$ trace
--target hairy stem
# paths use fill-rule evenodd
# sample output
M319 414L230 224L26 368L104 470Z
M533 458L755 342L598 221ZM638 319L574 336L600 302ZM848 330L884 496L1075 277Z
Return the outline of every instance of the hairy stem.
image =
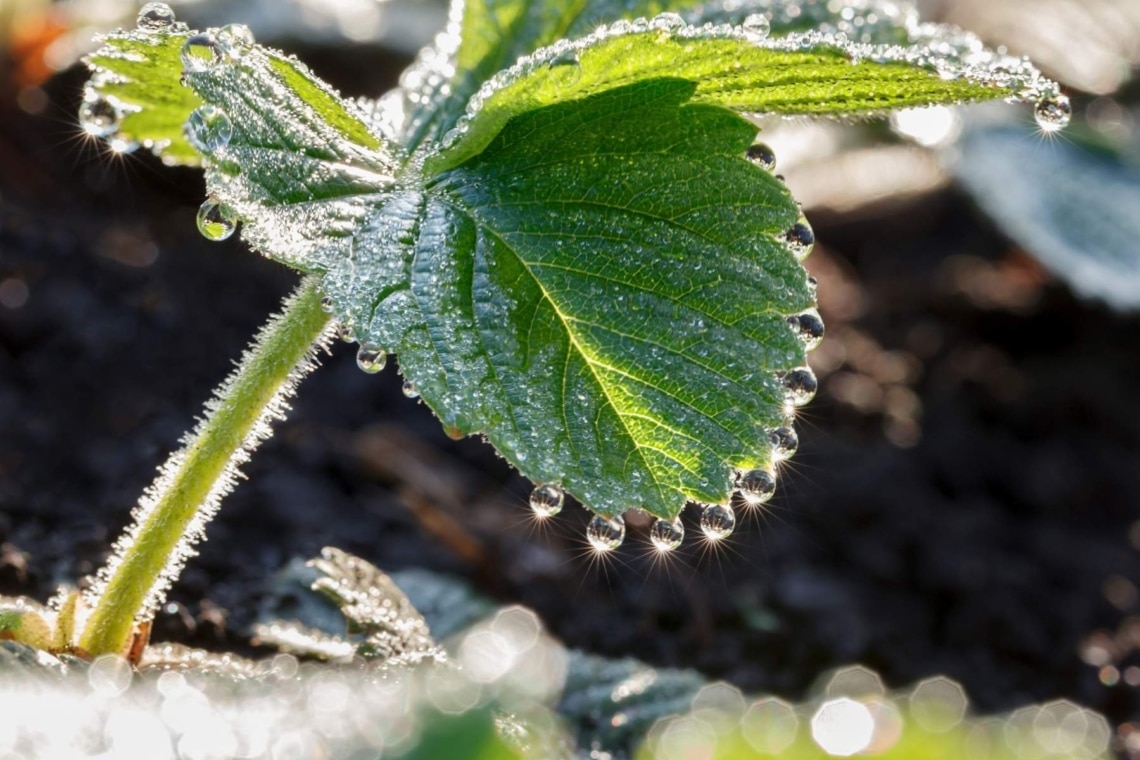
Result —
M80 637L79 646L93 656L124 651L136 620L149 618L178 574L222 498L233 488L240 466L260 442L271 435L271 422L283 418L287 400L302 377L315 366L316 352L331 339L330 319L322 308L315 280L308 278L286 302L283 311L265 325L239 365L207 404L207 417L184 439L185 447L170 458L133 513L134 522L116 544L113 556L100 572L85 601L94 608Z

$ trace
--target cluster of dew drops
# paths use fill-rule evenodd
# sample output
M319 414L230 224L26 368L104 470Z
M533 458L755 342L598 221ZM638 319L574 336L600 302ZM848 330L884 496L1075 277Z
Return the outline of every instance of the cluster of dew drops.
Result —
M775 465L792 457L798 449L798 437L792 425L795 409L811 401L819 385L811 368L801 367L780 374L785 394L786 423L768 432L772 467L735 472L735 488L744 506L757 508L771 500L776 490ZM247 26L236 24L188 37L180 53L185 72L209 72L227 60L238 60L255 42ZM120 126L126 111L118 101L99 93L97 76L87 91L79 112L80 125L88 135L107 140L114 152L128 153L140 147L133 140L120 136ZM183 128L188 142L207 157L225 147L233 136L233 125L225 112L207 103L193 111ZM223 241L236 231L238 217L217 199L207 198L196 215L199 232L210 241ZM602 555L620 548L627 534L624 519L595 514L588 523L586 537L589 547ZM730 504L702 505L699 526L706 540L716 543L729 537L736 528L736 513ZM1034 113L1038 127L1045 133L1056 133L1069 123L1072 113L1069 99L1060 93L1037 101ZM137 27L143 33L170 33L186 31L168 4L150 1L139 10ZM656 552L668 553L680 548L686 535L680 516L672 520L657 518L649 529L649 541ZM562 511L566 496L559 484L539 484L530 495L529 506L538 520L550 519ZM787 318L788 323L808 352L823 340L824 324L815 307ZM778 238L800 262L814 249L814 232L803 216ZM387 352L376 346L361 344L356 357L359 368L370 374L379 372L386 366ZM766 171L775 173L777 158L769 146L757 142L746 151L746 159ZM768 35L769 21L762 13L746 18L742 25L746 37L762 39ZM419 392L409 380L402 390L408 398L418 398ZM341 337L348 343L356 340L351 327L345 324ZM335 305L326 297L322 307L331 314ZM662 14L662 20L681 20L673 14ZM807 280L814 294L815 278Z

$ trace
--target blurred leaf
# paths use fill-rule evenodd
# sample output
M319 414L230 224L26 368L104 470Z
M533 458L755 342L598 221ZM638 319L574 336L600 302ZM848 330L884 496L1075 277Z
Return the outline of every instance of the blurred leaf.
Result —
M472 626L479 620L491 616L496 606L486 598L480 595L467 583L457 578L419 568L410 568L392 573L392 580L403 590L414 606L429 623L432 632L438 640L444 640Z
M693 697L707 680L695 671L653 667L633 659L612 660L575 651L570 653L567 681L557 711L571 725L581 747L592 748L627 758L657 720L687 712Z
M955 171L961 182L1006 234L1084 297L1101 300L1119 310L1140 309L1140 156L1130 155L1126 161L1095 143L1081 141L1072 133L1059 140L1047 140L1025 128L1000 126L971 129L963 138Z
M44 650L52 649L53 639L53 632L51 627L37 611L18 609L0 609L0 641L7 640L19 642Z
M1086 92L1105 94L1114 92L1131 78L1133 69L1140 63L1140 4L1132 0L954 0L939 3L939 20L973 30L993 44L1008 46L1012 54L1029 56L1042 68L1065 84Z
M471 710L459 716L431 713L426 716L424 728L414 747L402 753L391 755L402 760L442 760L450 758L457 760L520 760L521 756L507 745L498 735L491 710Z
M320 558L309 563L323 575L313 583L313 589L326 595L339 606L347 621L349 633L363 637L356 645L357 654L395 666L411 666L426 660L443 661L447 655L435 644L426 622L404 594L389 577L364 560L332 547L325 547Z

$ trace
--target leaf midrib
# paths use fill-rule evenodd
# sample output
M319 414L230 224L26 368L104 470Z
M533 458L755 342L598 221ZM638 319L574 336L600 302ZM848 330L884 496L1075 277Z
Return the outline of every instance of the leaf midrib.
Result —
M659 498L663 504L668 504L667 489L661 482L655 469L650 463L643 451L643 446L630 429L623 414L611 395L607 385L595 370L594 362L583 348L574 332L570 327L567 316L563 314L539 278L534 274L529 263L511 245L494 230L479 220L467 209L454 204L449 204L458 212L466 216L478 228L484 231L502 244L516 259L527 273L541 293L543 299L549 306L562 325L571 346L588 368L593 379L620 423L625 434L644 465L645 470L651 477ZM561 403L563 414L566 414L566 394L563 392ZM685 465L668 452L658 452L664 454L683 467ZM565 371L564 366L563 388L566 384Z
M740 381L657 342L640 337L619 332L611 328L563 313L554 298L533 270L534 264L525 259L513 246L494 229L476 217L469 209L446 198L436 196L440 201L467 218L478 228L502 244L522 266L541 293L543 299L558 319L573 351L579 356L590 371L591 376L621 424L623 430L653 481L653 486L664 503L670 503L666 495L673 487L662 483L654 467L642 451L650 450L666 456L683 469L695 475L700 473L668 451L641 443L626 423L626 417L642 419L693 442L717 458L723 458L721 454L693 436L677 430L655 417L635 412L625 412L613 399L603 373L617 374L635 383L651 388L712 422L746 450L753 443L723 424L720 420L666 389L623 369L599 360L586 350L572 327L574 323L586 324L604 329L616 335L665 350L682 361L690 363L743 389ZM566 371L570 358L570 351L563 370L562 414L566 416ZM702 310L694 310L717 321L729 329L733 326ZM672 297L640 288L644 292L681 304ZM518 425L511 408L512 422L517 430ZM497 371L492 367L496 381L500 382ZM764 313L776 313L771 308ZM659 217L657 221L670 222Z

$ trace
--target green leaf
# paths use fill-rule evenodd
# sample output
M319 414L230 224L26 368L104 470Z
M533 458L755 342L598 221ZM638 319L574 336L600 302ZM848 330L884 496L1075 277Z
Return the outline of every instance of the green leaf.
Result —
M52 628L39 613L30 609L10 608L0 610L0 640L13 640L43 650L51 649L53 643Z
M660 516L674 516L688 499L723 503L729 496L731 470L771 464L765 431L781 425L786 413L778 372L804 363L804 351L785 318L814 304L805 271L777 237L795 223L799 211L781 183L743 158L756 129L723 109L687 104L694 87L685 81L655 79L576 102L536 110L513 120L481 155L429 184L412 271L411 293L427 330L381 336L448 426L484 434L536 481L560 483L596 511L614 515L636 506ZM377 310L379 325L400 319L398 303L390 320L384 303ZM722 198L724 187L736 188L731 203Z
M180 53L183 40L189 36L183 24L166 32L150 32L118 33L104 39L105 44L84 60L95 72L86 89L85 106L107 103L119 113L116 137L123 146L140 145L159 154L167 164L198 166L202 157L186 140L183 129L186 118L202 102L193 90L179 84L182 68Z
M449 25L401 80L410 124L402 142L413 149L426 139L437 138L462 114L464 105L486 80L524 56L562 39L573 39L587 35L598 25L625 17L648 16L697 4L695 0L664 2L660 0L629 0L619 3L612 0L574 0L570 2L554 2L539 0L466 0L453 4Z
M634 507L671 520L688 500L724 503L730 495L734 470L772 465L769 431L786 423L790 410L780 375L805 363L805 351L787 319L815 304L808 276L783 238L800 217L796 204L780 181L744 158L757 129L733 111L861 115L896 107L1003 97L1045 91L1031 66L1001 73L929 50L851 44L839 36L810 33L767 39L752 26L689 27L678 16L668 15L600 27L575 41L557 41L488 79L470 102L425 67L404 77L405 91L367 111L341 99L294 60L254 45L222 45L216 62L184 76L199 99L226 115L228 141L205 145L208 192L244 223L243 237L263 253L299 269L318 273L347 336L369 351L395 351L406 376L452 435L482 433L531 480L560 484L590 508L611 517ZM586 4L565 13L537 4L473 5L471 13L496 13L498 31L477 38L470 15L452 20L469 29L470 45L440 41L436 65L462 61L454 76L475 81L515 53L500 50L518 29L529 29L517 50L587 28L608 6ZM441 143L417 141L451 123L455 127ZM188 34L160 36L159 46L181 47ZM410 114L397 100L422 104Z
M1060 90L1024 60L985 49L978 37L953 27L920 23L913 6L882 0L851 0L841 3L818 0L749 0L698 5L687 0L671 2L592 0L565 3L540 0L485 0L453 4L450 25L401 78L401 91L392 94L398 140L411 150L441 138L464 119L461 108L468 102L468 117L506 84L513 87L496 105L533 106L526 100L543 82L513 88L519 78L529 80L544 68L570 68L553 76L555 89L570 86L563 100L643 78L666 75L689 78L703 85L699 97L739 110L821 115L867 115L898 107L1010 97L1039 100L1057 96ZM901 65L893 74L843 71L845 61ZM815 55L799 60L757 54L754 48ZM630 47L611 41L631 34L646 37ZM585 62L586 52L598 46L604 48ZM686 42L682 51L664 44ZM776 92L763 96L757 90L770 88ZM718 41L722 44L700 45L696 41ZM824 85L836 85L837 91L828 93ZM489 122L492 132L503 122ZM553 102L547 92L541 102Z

